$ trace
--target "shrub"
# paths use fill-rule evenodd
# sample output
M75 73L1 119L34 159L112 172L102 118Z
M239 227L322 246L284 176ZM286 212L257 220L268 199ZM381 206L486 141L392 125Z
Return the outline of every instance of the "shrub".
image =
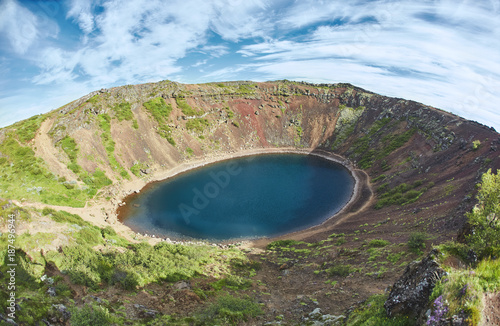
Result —
M474 231L467 236L467 240L474 249L482 256L492 256L497 255L500 250L500 200L500 175L499 170L496 175L491 173L491 169L483 174L481 183L479 185L479 189L477 197L478 203L471 212L467 214L468 219L471 226Z
M112 324L112 320L109 310L99 305L86 305L81 308L73 308L71 311L71 316L70 320L72 326L84 326L93 325L106 326Z
M101 229L101 233L103 237L107 235L114 236L118 235L117 234L115 230L110 226L106 226L105 228Z
M368 246L372 248L375 247L380 247L378 248L384 247L390 244L390 242L382 239L374 239L369 242Z
M415 232L410 235L407 245L410 250L410 251L420 254L425 247L425 242L428 238L426 234L421 232Z
M479 140L474 140L472 145L472 149L475 150L479 149L481 145L481 141Z
M203 132L206 127L210 126L209 120L200 118L194 118L196 119L192 119L186 122L186 128L189 130L194 130L201 133L202 132Z
M217 301L211 305L205 310L199 314L199 325L219 325L222 323L236 324L242 321L247 321L249 317L254 317L263 313L259 305L249 297L243 298L234 297L228 294L218 297Z
M129 121L133 119L133 114L131 110L131 106L130 103L126 102L122 102L122 103L116 105L113 109L115 112L115 117L120 121L125 120Z
M334 265L326 270L327 274L331 276L339 276L344 277L348 275L352 272L351 267L350 265Z
M77 243L83 245L96 245L101 243L102 241L102 237L101 232L99 228L94 226L87 226L89 227L85 227L79 231L75 234L76 242Z
M282 247L288 247L301 244L304 243L299 241L294 240L290 240L286 239L287 240L277 240L270 243L266 246L267 250L273 250L278 249Z

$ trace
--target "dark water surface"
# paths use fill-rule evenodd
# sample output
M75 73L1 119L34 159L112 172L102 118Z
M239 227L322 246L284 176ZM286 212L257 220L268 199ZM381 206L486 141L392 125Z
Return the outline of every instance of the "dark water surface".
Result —
M284 154L268 154L239 158L213 164L178 175L166 180L153 184L128 202L127 209L121 217L122 222L137 232L152 234L164 237L221 240L274 236L299 230L319 224L339 211L349 200L352 194L355 182L349 171L343 165L312 155Z

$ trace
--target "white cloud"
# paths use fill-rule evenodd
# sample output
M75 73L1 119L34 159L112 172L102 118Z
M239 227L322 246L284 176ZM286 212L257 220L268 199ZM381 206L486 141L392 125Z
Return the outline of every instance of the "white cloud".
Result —
M243 38L256 37L266 37L269 32L273 29L272 14L270 7L269 2L262 0L215 0L213 3L213 15L211 18L211 28L224 39L235 42Z
M15 0L5 0L0 3L0 32L4 32L13 50L19 54L24 54L36 40L39 36L38 29L38 22L37 17L28 10L22 6Z
M214 57L220 57L229 53L229 48L225 45L206 45L201 48L201 52L207 54L208 54Z
M78 22L79 26L85 34L91 33L94 29L95 24L94 20L94 16L92 12L93 2L92 0L72 0L70 4L70 9L67 14L67 18L74 18Z

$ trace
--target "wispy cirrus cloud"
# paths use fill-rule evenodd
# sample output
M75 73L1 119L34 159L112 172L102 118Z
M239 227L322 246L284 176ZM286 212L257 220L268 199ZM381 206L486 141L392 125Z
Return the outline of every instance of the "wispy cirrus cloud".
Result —
M10 45L13 51L19 54L25 54L31 45L36 41L39 36L39 32L38 27L39 23L35 15L25 8L19 5L16 1L10 0L6 0L1 2L0 3L0 33L2 33ZM23 16L22 20L17 18Z

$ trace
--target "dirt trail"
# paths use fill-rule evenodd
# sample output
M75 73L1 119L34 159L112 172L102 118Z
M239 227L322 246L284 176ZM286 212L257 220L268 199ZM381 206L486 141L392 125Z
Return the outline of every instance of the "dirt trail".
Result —
M500 292L495 293L486 293L483 298L484 302L484 308L482 314L482 319L479 325L482 326L496 326L500 325Z
M51 139L48 134L54 123L54 119L46 119L42 124L33 141L36 156L42 158L46 162L49 169L52 173L61 177L64 177L68 180L76 180L77 178L75 174L67 168L68 167L64 164L57 158L60 154L58 150L55 147Z

